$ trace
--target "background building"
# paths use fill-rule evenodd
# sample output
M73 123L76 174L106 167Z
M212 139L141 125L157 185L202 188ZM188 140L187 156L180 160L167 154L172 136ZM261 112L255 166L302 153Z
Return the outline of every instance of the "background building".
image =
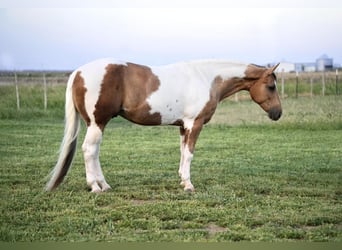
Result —
M317 58L315 62L301 62L297 63L285 62L281 62L278 68L277 69L278 72L284 71L285 72L308 72L323 71L330 70L334 69L333 58L328 57L325 53L323 55L318 58ZM339 65L335 65L336 67Z
M322 71L329 70L333 69L333 58L330 58L325 54L320 57L316 59L316 71Z

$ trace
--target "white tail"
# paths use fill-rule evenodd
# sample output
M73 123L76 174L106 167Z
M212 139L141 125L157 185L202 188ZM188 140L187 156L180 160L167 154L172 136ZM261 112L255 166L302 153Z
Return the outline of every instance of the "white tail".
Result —
M79 132L80 122L80 118L79 114L76 110L73 102L72 93L72 84L75 76L73 73L69 78L67 86L66 94L65 109L65 124L64 137L60 148L60 152L58 160L55 166L50 175L50 179L46 186L46 190L50 191L54 189L62 182L70 167L76 150L77 141L77 137Z

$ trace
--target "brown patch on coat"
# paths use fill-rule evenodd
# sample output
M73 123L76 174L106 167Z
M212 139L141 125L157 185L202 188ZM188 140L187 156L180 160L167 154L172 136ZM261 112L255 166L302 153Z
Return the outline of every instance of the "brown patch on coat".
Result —
M230 78L226 80L223 80L221 76L217 76L214 80L212 86L211 93L212 91L214 96L215 95L219 102L228 97L239 91L244 90L249 90L250 86L253 84L253 80L248 78L242 78L236 77Z
M210 98L210 100L206 103L204 107L196 119L196 120L201 119L203 123L204 124L208 123L211 119L216 110L218 103L217 99L215 98Z
M123 83L125 76L125 65L121 65L109 64L106 68L106 73L104 76L102 83L98 100L95 106L94 115L96 123L103 132L105 126L111 118L117 115L120 110L121 104L122 103Z
M160 113L150 113L151 108L147 101L148 97L154 92L157 91L160 85L160 82L157 76L153 74L153 73L149 67L135 64L131 63L127 63L126 72L124 83L124 98L122 107L122 111L120 113L121 116L135 123L143 125L160 125L162 121Z
M197 141L199 135L203 127L203 123L202 119L196 119L191 129L185 128L182 125L180 128L180 134L183 138L182 143L183 145L187 145L189 150L192 154L194 153L195 145Z
M72 86L72 96L74 105L76 109L81 115L85 122L86 122L87 126L89 126L91 121L89 117L85 108L85 95L87 90L85 86L83 77L81 75L81 71L78 71L75 76Z
M260 66L252 64L249 64L246 69L244 73L245 73L245 78L250 79L257 79L261 78L267 69L267 68Z
M98 100L96 104L94 114L96 123L103 131L105 126L111 118L119 115L135 123L143 125L161 125L161 115L157 113L150 114L151 108L146 101L149 95L158 89L160 84L158 78L154 75L149 67L144 66L131 63L127 63L127 65L121 65L111 64L107 65L105 74L102 83Z
M244 88L243 84L243 79L238 78L234 78L228 79L224 81L221 76L217 76L214 80L210 91L210 98L201 111L196 119L196 120L200 120L205 124L209 122L214 114L216 110L218 103L225 98L240 90ZM240 83L242 84L237 84Z
M162 120L160 113L157 112L152 114L149 113L149 110L151 110L150 106L148 104L144 104L144 105L135 110L125 111L122 113L120 113L121 116L130 121L140 125L149 125L151 126L156 125L160 125Z

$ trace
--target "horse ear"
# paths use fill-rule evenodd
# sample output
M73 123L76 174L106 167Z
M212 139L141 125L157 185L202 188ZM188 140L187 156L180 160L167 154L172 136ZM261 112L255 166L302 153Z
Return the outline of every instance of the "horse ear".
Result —
M279 63L275 65L271 68L269 68L266 70L266 74L269 75L273 74L273 73L279 65L281 63Z
M273 66L273 67L268 69L267 72L269 75L273 73L280 64L280 63L277 64Z

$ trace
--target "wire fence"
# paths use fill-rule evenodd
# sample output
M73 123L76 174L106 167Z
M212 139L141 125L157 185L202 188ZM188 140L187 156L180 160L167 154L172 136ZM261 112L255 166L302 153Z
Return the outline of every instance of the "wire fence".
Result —
M278 87L281 97L284 98L288 96L292 96L296 97L303 96L312 96L319 95L323 96L328 95L340 95L342 87L340 84L339 72L337 69L334 71L312 72L305 72L297 73L299 72L291 73L286 73L282 72L278 74Z
M62 72L0 72L0 87L5 86L14 86L15 88L16 101L17 109L20 110L22 105L21 96L27 91L28 87L33 86L41 92L41 96L43 96L43 101L42 106L45 111L48 108L49 94L57 86L62 86L66 85L69 76L71 72L64 71ZM36 94L34 97L36 98Z
M342 91L342 85L338 70L334 71L318 72L300 72L302 73L294 72L290 73L280 72L277 73L277 84L278 92L281 98L297 98L305 96L315 97L316 96L341 95ZM65 86L71 72L62 71L64 72L0 72L0 86L11 86L15 87L16 103L18 111L21 107L21 92L25 91L25 86L31 86L33 85L39 88L43 97L42 107L46 110L48 107L49 91L57 86ZM229 98L238 101L244 100L250 98L247 92L240 92Z

